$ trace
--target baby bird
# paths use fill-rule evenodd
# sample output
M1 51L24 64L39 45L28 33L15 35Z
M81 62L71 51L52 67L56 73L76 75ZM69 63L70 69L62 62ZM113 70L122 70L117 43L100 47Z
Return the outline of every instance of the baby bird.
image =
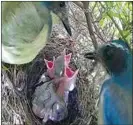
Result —
M52 61L49 61L45 59L45 61L47 68L47 74L50 78L50 81L46 82L45 81L43 85L37 87L35 90L33 97L32 104L32 109L35 115L39 117L40 118L42 118L44 123L48 121L49 119L53 121L60 121L66 118L68 114L68 108L67 110L69 92L73 90L76 86L76 80L78 72L78 70L77 70L74 72L69 66L70 61L71 57L71 53L67 55L66 56L65 49L61 56L58 57ZM42 80L43 83L44 79L42 79ZM39 80L40 81L41 83L41 80Z

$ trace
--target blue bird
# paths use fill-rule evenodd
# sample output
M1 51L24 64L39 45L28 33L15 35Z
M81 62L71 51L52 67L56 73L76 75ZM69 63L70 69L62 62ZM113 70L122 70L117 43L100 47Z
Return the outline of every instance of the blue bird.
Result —
M56 23L60 20L62 21L65 28L70 35L71 35L71 30L69 26L69 24L67 10L65 2L61 1L50 1L30 2L23 2L15 1L17 2L12 2L6 1L8 2L2 2L2 61L6 63L13 64L24 64L32 61L43 48L46 44L50 36L52 28L52 23Z
M90 52L85 54L85 58L99 60L107 70L110 75L110 78L104 81L100 92L99 109L99 124L102 125L131 125L132 123L132 53L127 43L120 39L118 40L113 40L111 43L104 45L94 52Z

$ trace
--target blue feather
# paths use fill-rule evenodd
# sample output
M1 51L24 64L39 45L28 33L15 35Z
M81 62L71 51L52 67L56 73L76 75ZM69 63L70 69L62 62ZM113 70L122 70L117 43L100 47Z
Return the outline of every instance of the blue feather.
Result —
M46 6L47 7L51 6L53 1L41 1L42 5Z
M100 113L99 118L99 123L107 125L131 125L132 123L132 56L131 52L125 42L121 40L116 40L111 43L112 44L116 45L117 48L122 47L122 48L125 53L126 58L126 67L123 71L116 74L115 72L112 72L110 78L103 83L100 94L100 101L99 108ZM119 56L118 58L120 58ZM111 59L110 61L112 61ZM114 67L115 69L115 66Z

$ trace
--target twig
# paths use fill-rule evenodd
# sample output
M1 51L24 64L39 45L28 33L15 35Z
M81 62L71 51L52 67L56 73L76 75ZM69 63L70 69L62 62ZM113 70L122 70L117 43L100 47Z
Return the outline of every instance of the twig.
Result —
M83 4L83 6L86 11L84 11L84 12L86 19L88 27L88 32L89 30L90 36L91 38L95 49L99 48L98 47L98 44L96 40L96 38L94 34L92 26L90 13L87 11L88 9L89 2L87 1L82 2Z
M106 42L100 32L97 26L97 24L96 26L94 22L93 25L95 29L97 32L98 33L94 33L104 42ZM92 17L92 21L94 21L93 18L92 13L90 13L91 17Z
M82 2L74 2L77 6L84 10L84 14L85 14L88 28L89 33L93 43L95 49L99 48L98 47L98 45L93 31L91 19L90 13L87 11L88 9L89 2L85 1L87 2L83 1L85 2L80 3Z
M87 11L88 9L89 2L85 1L81 3L79 2L74 2L77 6L84 10L84 12L86 19L89 33L94 47L96 50L98 48L98 44L96 40L96 38L93 31L91 19L90 13ZM97 64L97 62L96 60L93 64L92 68L90 69L90 73L92 73L94 69L94 68Z
M93 13L93 12L97 5L97 2L95 2L95 5L93 7L91 12Z
M79 8L83 9L83 4L82 3L77 1L73 1L73 3L75 3Z

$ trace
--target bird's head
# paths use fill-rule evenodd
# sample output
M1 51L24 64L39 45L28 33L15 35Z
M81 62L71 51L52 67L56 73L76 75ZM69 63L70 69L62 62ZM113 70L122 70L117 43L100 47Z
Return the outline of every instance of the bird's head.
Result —
M52 113L49 118L50 119L54 121L60 121L64 119L64 117L65 119L68 114L67 108L66 104L62 101L58 101L60 102L55 103L52 108Z
M72 36L71 30L69 25L68 16L66 5L66 2L64 1L46 1L42 3L50 10L58 16L62 22L65 28L71 37L71 34Z
M44 99L43 100L43 97L41 101L40 99L36 101L34 100L33 99L33 104L32 109L35 115L42 119L42 120L45 124L48 120L56 121L60 121L67 117L68 113L67 107L65 102L60 98L57 96L53 99L55 100L47 100L48 105L45 105L46 103Z
M75 84L78 72L79 72L79 69L78 69L75 71L72 70L69 66L70 61L71 59L72 53L66 54L66 50L64 49L65 50L61 53L62 54L55 59L55 57L53 61L49 61L45 59L44 60L47 67L47 71L48 75L51 79L54 79L54 81L58 86L59 84L59 89L58 87L57 92L61 94L62 93L64 93L64 91L71 91L75 88Z
M119 74L124 71L124 70L127 66L127 59L130 49L127 43L122 40L118 39L120 40L114 40L109 43L104 45L100 47L96 51L87 53L84 55L85 57L86 58L94 60L98 60L98 61L102 62L102 63L109 73L114 74Z

